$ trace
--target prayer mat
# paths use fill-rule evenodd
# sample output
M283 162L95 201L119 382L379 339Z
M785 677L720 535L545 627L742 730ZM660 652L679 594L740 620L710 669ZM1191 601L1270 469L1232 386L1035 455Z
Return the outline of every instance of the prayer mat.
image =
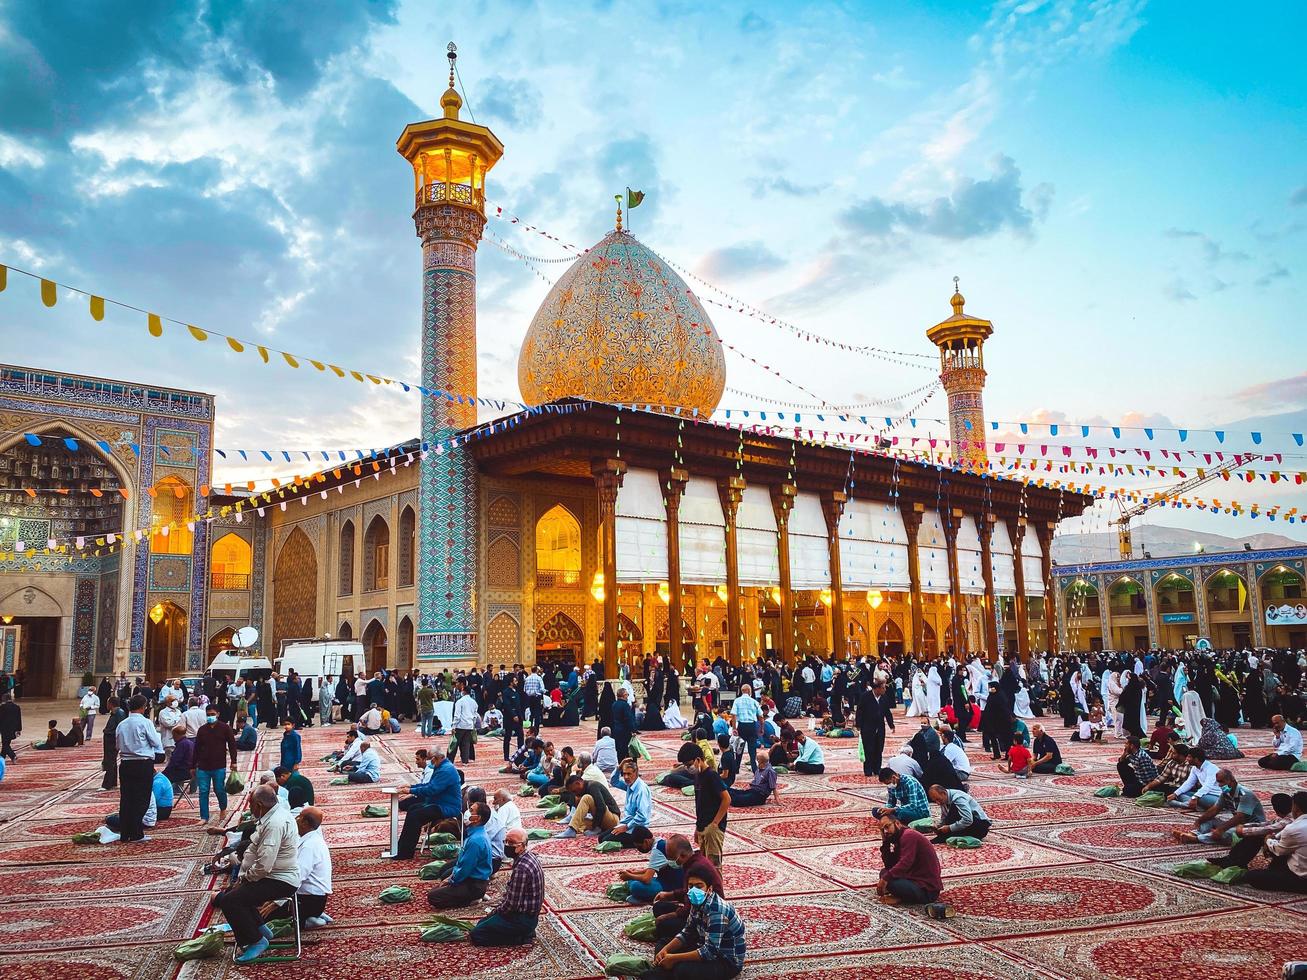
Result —
M416 879L418 869L431 859L423 852L408 860L393 859L381 857L382 848L375 846L356 847L332 848L333 879L362 878L373 879L378 878L403 877Z
M0 905L0 932L5 952L94 946L131 945L161 941L179 941L191 937L208 907L211 896L204 892L187 892L175 894L157 894L152 888L147 896L81 897L73 903L60 901L50 902L8 903Z
M1043 826L1108 818L1124 812L1124 807L1129 805L1131 814L1137 812L1133 806L1117 801L1095 798L1088 794L1085 798L1069 799L1063 797L1047 796L1009 801L994 802L984 805L984 809L995 827L1010 828L1037 825Z
M131 947L129 956L119 947L101 947L95 944L77 950L33 951L10 955L0 955L0 975L7 980L155 980L172 976L177 966L172 956L176 942Z
M98 818L77 818L52 821L29 819L14 822L0 827L0 839L7 843L47 841L52 840L68 840L75 834L94 830L103 824L104 813ZM156 827L147 829L147 835L164 834L194 834L204 826L198 817L182 815L160 822Z
M733 833L761 847L771 849L806 844L846 842L865 840L880 841L879 823L868 811L864 813L838 814L831 816L797 817L766 820L728 820L728 834Z
M1056 975L1075 980L1153 980L1164 976L1189 980L1264 980L1279 976L1284 962L1307 959L1307 919L1278 909L1259 909L1165 924L1152 922L1106 930L1084 931L1005 940L1002 951L1031 965L1044 975Z
M61 899L85 895L105 896L119 894L137 897L142 891L142 882L148 882L152 894L172 894L184 891L197 891L206 888L210 877L202 873L203 857L173 861L138 861L121 864L42 865L0 871L0 904L12 902L29 903L34 895Z
M828 957L811 957L802 955L802 947L796 943L796 957L747 966L744 976L749 980L1046 980L1049 974L1036 972L1024 965L1002 956L1000 952L974 944L924 947L907 951L899 950Z
M323 838L332 849L339 847L350 847L370 845L382 848L388 847L390 839L390 822L388 817L384 819L356 820L352 822L323 823L321 830Z
M1220 850L1215 848L1176 842L1172 831L1193 830L1193 820L1184 818L1178 811L1149 810L1139 812L1140 819L1131 819L1129 814L1112 821L1063 826L1035 826L1010 830L1012 836L1050 846L1096 860L1122 860L1178 851Z
M476 947L467 942L424 944L415 924L377 928L330 928L320 932L308 931L301 960L275 968L257 964L235 964L230 955L183 964L178 980L266 980L273 976L311 977L315 980L357 980L361 977L437 977L441 980L520 980L527 977L542 980L580 980L599 976L603 969L551 914L541 915L534 944L498 948Z
M954 906L957 916L942 923L944 929L970 939L1111 926L1176 917L1196 922L1195 917L1246 907L1243 901L1194 888L1182 882L1134 875L1110 865L1091 864L1071 868L1031 869L948 881L940 899Z
M1217 880L1185 878L1185 882L1188 886L1220 895L1234 897L1251 904L1264 905L1291 906L1294 900L1302 897L1294 893L1265 891L1253 888L1241 882L1226 884ZM1211 849L1203 848L1193 852L1173 853L1169 855L1120 862L1118 867L1160 877L1164 880L1175 881L1174 869L1185 863L1193 861L1205 861L1208 857L1222 857L1227 849Z
M426 900L427 892L440 882L418 880L412 872L402 880L388 879L384 881L362 878L333 880L333 891L328 904L328 911L338 927L400 924L408 922L422 923L435 913ZM464 917L477 918L484 913L483 905L496 903L502 898L508 879L508 871L504 870L492 877L485 898L474 906L461 911L455 909L451 914ZM411 888L413 899L407 903L383 904L378 897L383 888L396 884Z
M200 839L178 835L148 836L150 840L133 844L77 845L68 842L41 844L0 844L0 867L24 864L100 862L131 862L144 858L174 858L213 854L219 848L215 838Z
M1091 772L1078 772L1073 775L1055 775L1048 780L1049 784L1060 789L1070 789L1074 790L1085 789L1097 789L1120 782L1120 777L1115 771ZM1079 771L1083 767L1078 763L1076 767Z
M873 805L870 801L844 793L833 793L829 791L792 791L788 793L782 791L780 804L772 802L759 807L732 807L729 814L729 823L739 820L822 814L868 813ZM692 806L688 810L694 812Z
M818 869L809 870L776 854L755 853L732 856L723 866L722 871L726 892L732 902L748 897L806 895L837 890L839 886L812 872ZM595 869L584 866L551 868L546 877L546 893L550 907L559 911L566 910L610 908L611 904L604 896L606 886L618 880L617 870L641 870L648 864L644 857L629 853L633 859L611 868Z
M767 898L731 900L745 926L750 963L793 956L796 945L811 955L863 952L892 947L947 942L947 936L922 917L904 914L902 910L883 905L869 892L846 891L832 894L786 897L783 901ZM583 941L603 959L616 952L647 954L650 945L625 938L621 929L639 910L631 906L617 908L569 913L567 919Z

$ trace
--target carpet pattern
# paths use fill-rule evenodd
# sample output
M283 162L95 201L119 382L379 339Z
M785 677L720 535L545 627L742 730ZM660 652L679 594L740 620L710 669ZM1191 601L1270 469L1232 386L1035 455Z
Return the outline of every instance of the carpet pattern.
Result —
M158 894L200 890L207 886L209 876L202 874L203 859L183 859L175 861L138 861L120 864L75 864L42 865L0 871L0 904L14 902L25 903L58 895L63 897L84 896L135 895L139 893L142 881L148 881L152 890Z
M178 942L191 936L209 902L208 893L183 892L158 896L81 897L73 904L58 902L7 903L0 906L0 934L5 952L171 940Z

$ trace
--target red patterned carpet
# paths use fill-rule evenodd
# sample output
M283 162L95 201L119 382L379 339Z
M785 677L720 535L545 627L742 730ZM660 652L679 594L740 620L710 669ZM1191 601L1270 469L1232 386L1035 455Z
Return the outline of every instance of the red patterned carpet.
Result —
M940 849L946 896L958 914L942 923L874 900L879 865L879 831L870 809L883 799L883 787L862 775L855 740L826 740L827 773L783 776L780 803L731 812L726 842L725 887L746 922L750 956L743 980L1137 980L1173 976L1191 980L1273 978L1286 959L1307 958L1307 902L1300 897L1174 877L1174 866L1214 850L1177 844L1170 832L1189 823L1183 815L1091 795L1113 781L1119 742L1073 747L1053 728L1077 774L1014 781L969 744L976 770L971 787L996 824L980 850ZM390 802L377 787L333 786L319 764L308 763L334 855L333 927L309 934L303 960L274 967L234 967L229 956L180 966L170 958L175 944L208 924L211 878L200 870L219 844L199 831L197 811L185 805L143 845L73 845L68 838L117 808L117 792L99 790L98 745L57 755L26 752L0 787L0 976L8 980L254 980L276 973L290 980L434 975L452 980L587 980L601 976L603 958L618 950L649 954L650 946L625 939L620 930L638 911L604 896L619 869L642 867L644 860L630 853L600 854L588 838L532 844L546 869L546 908L534 946L500 951L421 943L416 925L425 918L427 884L415 878L426 857L400 862L380 858L390 821L361 817L364 804ZM693 833L694 799L655 787L654 827L661 833ZM385 785L407 783L413 750L425 742L408 730L381 740ZM488 789L519 788L519 780L499 775L500 746L483 742L467 779ZM1261 796L1307 787L1303 774L1263 772L1246 760L1235 767ZM680 742L675 732L645 736L653 760L645 766L648 779L669 767ZM315 760L339 744L344 728L305 730L305 756ZM276 734L255 753L242 754L247 775L276 762ZM593 727L550 732L556 743L586 748L593 740ZM392 883L413 887L412 903L383 906L376 894ZM519 801L527 827L557 829L526 797ZM1240 732L1240 743L1253 758L1269 740L1266 733ZM892 753L916 725L901 725L886 750ZM492 882L487 903L503 893L503 874Z

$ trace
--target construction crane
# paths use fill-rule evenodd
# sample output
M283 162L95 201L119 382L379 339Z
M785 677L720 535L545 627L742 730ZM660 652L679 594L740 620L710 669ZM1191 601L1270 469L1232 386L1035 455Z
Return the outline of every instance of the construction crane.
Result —
M1257 455L1238 455L1214 468L1201 470L1201 475L1196 475L1129 508L1125 508L1118 497L1118 506L1122 507L1122 512L1112 523L1117 527L1120 558L1125 559L1133 558L1132 535L1130 525L1132 519L1141 515L1156 506L1180 496L1226 474L1263 458Z

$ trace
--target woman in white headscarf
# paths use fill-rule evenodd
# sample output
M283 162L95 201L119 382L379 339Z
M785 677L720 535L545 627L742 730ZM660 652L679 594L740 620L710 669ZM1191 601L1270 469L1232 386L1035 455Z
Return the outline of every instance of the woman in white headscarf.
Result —
M915 717L928 713L928 694L926 676L920 669L914 669L910 682L911 690L911 695L906 715L908 717Z
M926 675L927 697L927 714L932 718L938 715L941 705L941 697L942 677L936 665L932 663Z
M670 699L663 713L662 718L665 727L670 730L683 729L688 728L688 722L681 713L680 707L678 702Z
M1186 742L1192 746L1196 745L1202 733L1202 723L1206 717L1204 708L1198 692L1188 689L1184 694L1181 700L1181 716L1184 728L1184 735Z
M1115 736L1119 738L1124 737L1123 727L1124 715L1118 708L1118 702L1123 690L1122 676L1121 672L1115 670L1108 672L1105 688L1105 715L1113 720Z

